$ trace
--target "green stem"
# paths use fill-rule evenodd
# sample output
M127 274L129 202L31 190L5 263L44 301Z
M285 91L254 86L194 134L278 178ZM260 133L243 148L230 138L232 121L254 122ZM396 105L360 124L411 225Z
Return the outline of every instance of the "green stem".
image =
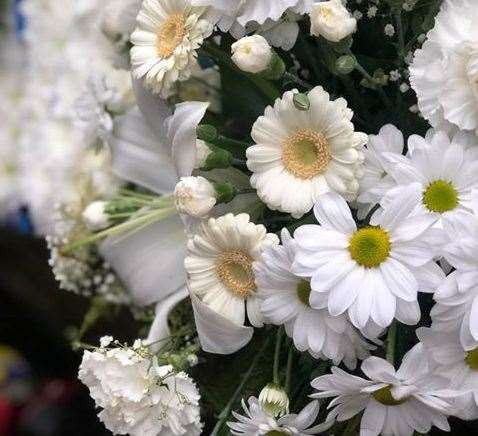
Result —
M275 101L280 95L279 91L275 87L275 86L268 81L254 74L245 73L235 66L229 55L224 52L217 46L211 43L205 43L202 47L205 53L215 60L217 62L247 77L271 102Z
M290 344L288 354L286 371L285 390L288 396L289 396L290 392L291 382L292 372L294 353L294 348L292 344Z
M359 427L360 421L361 421L361 417L360 415L356 415L348 421L348 423L343 433L343 436L354 436L358 434L357 427Z
M398 39L399 45L399 55L402 62L406 54L405 51L405 42L403 29L402 16L401 9L397 8L394 14L395 19L397 28Z
M295 83L309 90L310 90L314 87L311 84L303 80L297 76L291 73L287 72L285 72L284 75L284 79Z
M176 212L176 207L165 209L160 209L151 211L131 220L125 222L114 227L109 228L85 238L68 244L62 249L62 253L66 255L70 254L81 247L95 243L107 237L119 234L124 233L130 230L142 228L160 219L170 216Z
M234 153L238 151L238 150L243 151L250 147L253 144L242 141L226 137L222 135L218 135L214 140L208 140L209 143L220 148Z
M277 330L276 338L276 342L274 355L273 372L273 380L274 384L279 385L280 385L279 369L280 363L280 356L281 348L283 333L283 328L279 327Z
M270 338L267 338L263 344L260 350L255 355L250 366L247 371L242 378L242 380L227 404L218 417L219 419L210 435L211 436L218 436L226 420L227 420L234 405L241 394L246 384L250 378L254 370L263 354L270 342Z
M397 323L395 320L390 326L388 331L387 338L386 360L393 365L395 364L395 352L397 333Z

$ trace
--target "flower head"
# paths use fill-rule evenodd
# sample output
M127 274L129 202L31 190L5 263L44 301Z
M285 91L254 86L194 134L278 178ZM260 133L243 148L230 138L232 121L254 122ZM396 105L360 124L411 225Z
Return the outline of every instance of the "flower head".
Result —
M350 121L353 114L342 97L332 102L328 93L321 87L316 87L307 95L311 105L309 111L301 111L294 106L294 96L298 91L289 91L271 107L267 107L264 115L257 120L252 129L252 136L256 144L247 149L247 165L252 172L251 183L257 190L258 195L270 208L290 213L295 217L299 217L311 210L315 202L320 201L320 195L333 190L353 200L358 191L358 174L363 158L362 149L367 140L366 134L354 132L354 126Z
M196 63L196 51L205 39L212 33L213 25L205 16L208 8L191 6L190 0L145 0L137 17L137 26L131 37L132 46L131 53L131 61L133 69L133 75L137 78L143 78L146 85L154 92L159 94L163 97L168 97L175 82L187 80L190 76L192 70Z
M415 190L406 190L396 200L374 215L369 226L358 228L345 201L336 194L325 194L313 210L320 225L308 225L300 227L294 234L298 247L292 271L303 277L311 277L311 288L313 293L319 293L324 300L327 295L327 305L331 315L337 316L347 312L353 324L362 329L371 320L382 328L387 327L395 317L406 324L414 324L418 322L420 314L417 298L417 291L433 291L444 276L442 271L433 261L433 254L426 241L426 232L434 222L425 214L411 215L416 203Z
M264 37L259 35L254 35L252 36L244 37L231 46L232 52L232 59L237 66L243 71L256 74L264 71L269 68L272 60L273 54L272 48Z
M188 177L183 177L176 186L174 195L176 207L180 213L184 213L199 218L207 216L216 203L216 192L213 185L206 179L200 176L196 177L190 176Z
M314 4L310 13L311 21L311 34L317 36L322 36L326 39L333 42L338 42L356 31L357 23L356 19L353 17L343 4L341 0L331 0L329 1L323 1Z

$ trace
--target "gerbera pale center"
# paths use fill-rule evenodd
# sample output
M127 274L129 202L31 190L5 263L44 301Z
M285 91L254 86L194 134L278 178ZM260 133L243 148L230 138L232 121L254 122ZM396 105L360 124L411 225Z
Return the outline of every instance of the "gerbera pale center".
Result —
M157 37L157 48L159 56L165 58L169 57L173 54L175 50L182 42L186 33L186 22L184 16L181 14L173 14L167 18L165 22L161 25Z
M296 289L297 295L299 299L304 305L309 306L310 306L309 300L310 296L311 290L310 282L305 280L301 280L297 285Z
M438 180L433 182L428 186L423 194L423 203L427 209L433 212L443 213L454 209L458 204L458 193L452 184L453 183L443 180Z
M467 352L466 355L465 361L468 366L473 370L478 371L478 348L476 348L471 351Z
M392 395L391 390L391 386L386 386L376 391L372 394L374 399L380 403L387 406L394 406L402 404L408 400L405 398L401 400L396 400Z
M325 171L331 159L329 144L323 134L310 130L307 129L303 130L299 130L288 138L283 145L282 160L286 169L295 176L302 179L310 179Z
M350 239L348 248L352 258L360 265L369 268L377 267L389 257L391 247L390 238L386 231L379 227L370 227L360 229L355 232Z
M246 299L256 289L253 270L252 266L253 260L250 256L238 250L227 252L221 255L217 263L216 270L219 277L223 284L235 295Z

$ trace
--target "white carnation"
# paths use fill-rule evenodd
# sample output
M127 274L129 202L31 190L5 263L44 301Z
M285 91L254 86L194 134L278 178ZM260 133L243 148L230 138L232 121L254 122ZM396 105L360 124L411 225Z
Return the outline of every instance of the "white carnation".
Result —
M175 201L176 207L180 213L187 214L196 217L206 217L216 203L216 192L213 185L206 179L200 176L196 177L192 176L190 177L183 177L176 186L175 191Z

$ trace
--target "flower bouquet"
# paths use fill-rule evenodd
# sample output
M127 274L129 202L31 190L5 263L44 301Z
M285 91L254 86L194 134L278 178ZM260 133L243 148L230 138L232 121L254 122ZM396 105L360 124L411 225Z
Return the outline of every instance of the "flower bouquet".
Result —
M74 201L59 203L48 236L52 268L62 288L90 297L92 308L71 338L73 346L84 351L78 377L88 388L105 426L115 434L148 435L313 435L410 436L437 428L449 432L448 416L469 420L478 418L478 23L478 8L474 0L126 0L104 2L76 17L81 26L97 20L103 42L102 63L86 81L87 91L75 101L75 125L83 134L83 144L101 164L79 174ZM121 305L131 309L140 326L133 344L106 335L98 345L85 343L85 333L104 314Z

